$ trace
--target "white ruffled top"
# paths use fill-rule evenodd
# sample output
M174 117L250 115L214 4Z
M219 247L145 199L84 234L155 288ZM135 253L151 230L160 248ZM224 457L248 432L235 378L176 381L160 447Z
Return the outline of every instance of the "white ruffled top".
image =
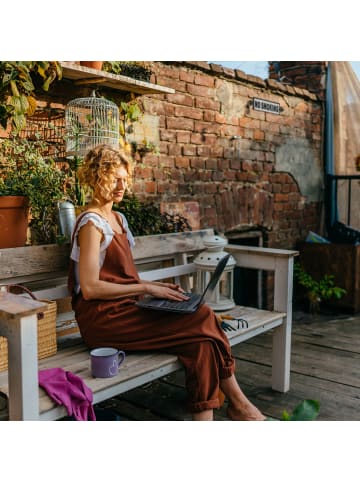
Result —
M104 238L100 245L99 268L100 270L103 265L106 253L106 250L110 244L114 236L114 232L106 219L94 212L90 212L83 215L74 234L74 239L70 256L75 265L74 277L75 275L75 292L80 293L79 274L79 267L78 265L80 253L80 248L77 241L79 230L90 221L100 230L102 231ZM113 212L120 217L120 221L126 233L131 249L135 244L135 240L129 228L126 218L121 212Z

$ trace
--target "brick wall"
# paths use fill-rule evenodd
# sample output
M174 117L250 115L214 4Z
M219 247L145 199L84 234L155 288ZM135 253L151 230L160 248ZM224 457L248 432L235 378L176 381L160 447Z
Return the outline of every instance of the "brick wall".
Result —
M160 155L151 153L136 159L134 190L140 198L159 202L196 201L200 204L200 224L202 228L212 227L227 234L259 229L263 234L264 245L271 247L293 248L311 229L321 233L322 184L323 105L318 95L293 85L283 84L272 79L264 80L240 71L202 62L147 62L153 72L152 81L175 89L175 94L157 94L141 97L148 124L147 136L154 139L159 147ZM60 138L63 127L62 117L64 107L72 98L90 95L91 87L75 86L69 81L61 81L48 94L38 93L39 105L47 112L54 112ZM252 97L280 103L281 115L253 110ZM110 97L118 96L118 92L110 92Z
M273 61L269 63L269 78L277 80L281 79L282 82L302 88L318 94L323 99L325 92L325 86L327 62L323 61Z
M265 244L272 247L291 248L311 230L319 232L322 201L322 170L323 114L322 103L316 95L306 90L270 79L266 81L243 72L201 62L154 62L149 65L154 73L152 81L176 89L176 94L155 95L144 98L146 113L159 117L160 155L148 155L139 162L135 170L136 179L134 188L139 197L170 202L195 200L200 203L201 227L212 227L226 233L258 229L263 231ZM280 115L256 111L251 106L253 96L280 103L282 111Z

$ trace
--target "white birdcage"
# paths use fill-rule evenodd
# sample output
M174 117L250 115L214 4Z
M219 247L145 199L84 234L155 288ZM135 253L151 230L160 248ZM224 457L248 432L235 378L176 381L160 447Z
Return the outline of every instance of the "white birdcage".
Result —
M119 109L114 103L104 98L96 97L95 92L90 97L78 98L73 100L68 103L65 109L65 119L66 157L83 157L92 148L100 144L106 144L118 149L119 147Z

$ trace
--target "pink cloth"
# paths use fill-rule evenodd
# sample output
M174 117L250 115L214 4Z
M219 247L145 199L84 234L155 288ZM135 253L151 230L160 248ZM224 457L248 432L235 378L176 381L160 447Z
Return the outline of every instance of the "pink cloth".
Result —
M65 406L69 416L74 416L75 420L82 421L90 420L94 421L96 418L92 403L93 399L93 395L91 389L85 384L81 378L69 371L66 371L61 368L53 368L39 371L39 384L57 404Z

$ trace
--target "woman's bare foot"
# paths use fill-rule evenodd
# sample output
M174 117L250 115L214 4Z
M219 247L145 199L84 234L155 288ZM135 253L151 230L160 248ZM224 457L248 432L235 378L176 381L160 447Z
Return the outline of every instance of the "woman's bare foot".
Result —
M238 408L230 404L227 409L227 415L230 420L239 421L264 421L266 418L255 406L250 403L242 407Z

